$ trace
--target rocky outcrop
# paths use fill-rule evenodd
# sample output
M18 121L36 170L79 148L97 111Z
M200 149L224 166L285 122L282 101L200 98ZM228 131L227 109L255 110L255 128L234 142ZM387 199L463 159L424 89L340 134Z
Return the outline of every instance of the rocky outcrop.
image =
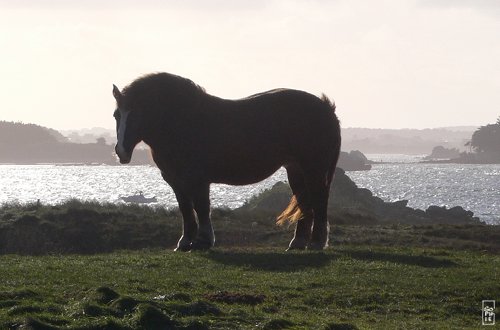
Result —
M414 224L481 224L479 218L473 216L473 212L465 210L459 206L448 209L446 207L430 206L426 211L407 207L408 199L394 202L386 202L372 194L370 190L358 187L345 173L343 169L337 168L330 192L329 207L329 215L333 217L333 221L338 224L370 224L391 223ZM277 215L288 205L291 195L291 191L287 183L278 182L271 188L254 197L236 211L241 212L252 212Z
M434 147L430 155L424 157L424 160L428 160L447 159L451 159L458 158L460 155L460 151L456 148L446 148L442 146L438 146Z
M346 152L340 152L339 160L337 166L347 171L351 171L370 170L371 168L370 162L371 163L363 153L357 150L353 150L348 153Z

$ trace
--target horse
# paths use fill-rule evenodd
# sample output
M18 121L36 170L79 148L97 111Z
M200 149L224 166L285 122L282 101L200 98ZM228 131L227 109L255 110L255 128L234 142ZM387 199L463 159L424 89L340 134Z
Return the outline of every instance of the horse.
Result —
M173 188L183 220L182 233L175 251L206 250L214 246L215 238L210 216L210 205L209 192L211 183L222 183L232 185L244 185L258 182L270 176L282 166L286 169L289 184L293 194L289 205L277 219L279 225L289 220L296 223L294 235L287 249L304 249L321 250L328 246L329 226L327 211L329 192L339 155L341 141L339 121L335 113L336 105L323 94L321 98L300 90L288 89L276 89L235 100L225 99L208 94L203 88L188 79L168 73L154 73L137 78L121 91L113 84L113 94L117 105L114 115L116 122L117 142L115 150L121 164L129 164L135 146L142 141L150 147L152 156L164 180Z

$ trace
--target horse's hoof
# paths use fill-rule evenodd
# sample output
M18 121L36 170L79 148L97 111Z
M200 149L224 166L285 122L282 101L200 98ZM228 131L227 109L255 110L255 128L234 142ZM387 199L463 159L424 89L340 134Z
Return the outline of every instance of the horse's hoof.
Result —
M196 250L200 251L209 250L212 246L212 244L210 242L206 241L194 241L191 245L191 250Z
M289 246L286 251L295 250L305 250L307 246L308 241L309 240L293 238L289 245Z
M192 247L191 244L189 245L177 246L174 250L174 251L179 252L179 251L182 252L187 252L191 251Z
M300 246L296 245L298 246L289 246L286 250L286 251L290 251L297 250L295 251L305 250L306 248L306 246Z
M325 249L328 245L324 244L312 243L310 243L308 247L308 250L321 251Z

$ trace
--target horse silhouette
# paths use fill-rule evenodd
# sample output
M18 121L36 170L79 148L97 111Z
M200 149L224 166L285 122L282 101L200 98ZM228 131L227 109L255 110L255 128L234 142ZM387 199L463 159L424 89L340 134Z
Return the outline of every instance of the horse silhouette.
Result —
M330 187L338 159L341 141L339 121L335 113L335 105L324 95L320 98L303 91L288 89L276 89L236 100L227 100L208 94L205 90L188 79L167 73L155 73L138 78L121 91L113 84L113 94L117 104L114 114L118 139L115 150L122 165L130 162L134 147L142 140L151 148L152 156L164 179L173 188L183 219L183 231L175 250L210 249L214 244L215 238L210 218L209 188L211 183L242 185L258 182L268 177L281 167L285 167L293 196L289 205L278 218L278 224L288 220L297 222L294 235L288 249L322 249L328 246L329 224L327 218L327 206Z

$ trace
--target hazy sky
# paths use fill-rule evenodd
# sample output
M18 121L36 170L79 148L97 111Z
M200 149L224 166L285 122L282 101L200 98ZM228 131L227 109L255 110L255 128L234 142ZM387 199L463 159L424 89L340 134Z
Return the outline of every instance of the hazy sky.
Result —
M289 87L305 90L317 95L323 92L336 101L339 116L343 127L419 128L464 125L482 125L495 122L500 113L500 1L496 0L259 0L117 1L99 0L75 1L53 0L0 0L0 120L30 122L58 129L93 127L113 128L114 100L111 93L113 82L121 88L140 75L157 71L166 71L190 78L212 94L227 98L238 98L277 87Z

